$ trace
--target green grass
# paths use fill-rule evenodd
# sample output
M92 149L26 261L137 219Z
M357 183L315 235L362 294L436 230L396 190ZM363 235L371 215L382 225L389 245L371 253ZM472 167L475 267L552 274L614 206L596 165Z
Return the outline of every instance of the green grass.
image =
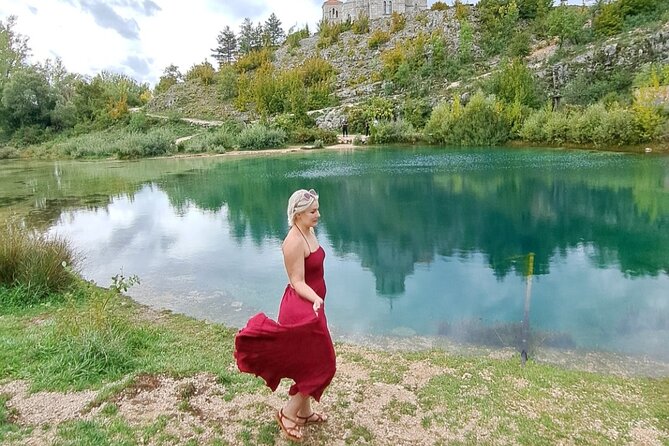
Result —
M324 444L333 439L346 444L390 444L369 425L365 416L378 417L376 423L407 427L412 432L447 432L447 437L434 437L434 444L494 444L548 445L564 442L590 445L635 443L634 428L650 426L663 442L669 440L669 378L659 379L628 378L563 369L530 361L521 368L517 357L505 360L450 355L440 350L412 352L383 352L337 344L339 367L353 367L358 370L352 378L338 373L325 398L331 420L324 428L310 428L307 433L313 444ZM32 390L64 391L82 389L101 390L88 408L92 418L33 428L50 430L55 445L183 444L198 441L207 430L213 437L209 444L225 444L219 419L206 419L194 401L203 388L189 381L178 386L173 416L157 415L153 421L137 424L125 419L120 408L124 398L160 384L159 376L188 377L205 372L215 375L223 390L215 395L223 402L267 392L261 380L235 371L231 366L234 331L220 325L197 321L180 315L151 311L116 293L79 282L79 295L25 308L13 307L0 312L0 381L18 379L29 381ZM257 401L244 404L245 418L232 421L238 429L233 444L255 445L275 443L280 434L272 415L275 405ZM21 428L13 423L13 412L7 407L8 395L0 395L0 441L20 441L31 435L31 428ZM186 439L173 430L177 414L202 419L202 424L185 427L190 436ZM425 379L416 381L413 375L426 369Z
M42 233L28 230L17 221L10 220L5 222L1 222L0 233L0 306L7 307L22 307L42 302L49 300L49 295L65 292L77 279L71 268L76 265L75 254L66 240L55 237L50 237Z

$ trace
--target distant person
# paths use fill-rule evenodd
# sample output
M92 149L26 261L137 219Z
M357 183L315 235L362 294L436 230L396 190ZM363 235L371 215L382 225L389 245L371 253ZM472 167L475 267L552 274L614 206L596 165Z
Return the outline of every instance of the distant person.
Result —
M369 129L370 131L369 121L366 121L365 124L365 136L369 137Z
M348 137L348 125L347 118L344 117L342 121L342 136L344 137Z
M236 334L234 355L240 370L263 378L268 386L274 391L282 378L291 378L294 382L289 391L290 399L276 414L276 419L282 431L289 440L302 441L304 425L325 422L328 416L312 410L311 398L318 401L335 374L336 366L335 353L324 310L324 302L326 291L323 266L325 253L313 231L320 217L318 195L314 190L300 189L293 193L288 201L287 214L290 229L282 244L284 262L289 282L281 299L277 322L260 313L252 317L244 328Z

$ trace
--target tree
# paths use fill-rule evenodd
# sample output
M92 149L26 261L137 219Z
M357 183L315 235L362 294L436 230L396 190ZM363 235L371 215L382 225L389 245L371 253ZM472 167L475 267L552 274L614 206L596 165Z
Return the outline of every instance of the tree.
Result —
M196 80L200 82L204 85L210 85L214 82L214 78L216 73L214 67L207 61L202 62L204 63L193 65L186 74L186 80L193 81L191 80Z
M251 52L254 36L254 29L253 24L249 18L245 18L241 25L238 39L239 51L243 56Z
M155 94L159 94L164 92L174 85L181 81L183 77L176 65L172 64L165 68L162 76L160 77L159 81L154 90Z
M553 9L548 15L546 20L547 32L549 36L558 36L560 48L566 39L573 43L577 43L578 38L587 19L587 16L581 12L579 8L563 4L558 7Z
M15 71L5 84L2 93L2 103L7 119L5 123L6 128L10 134L22 127L37 126L45 128L50 125L50 114L55 106L55 96L45 76L33 67L25 67Z
M521 58L517 58L512 60L508 60L503 63L501 69L492 76L490 83L490 91L495 94L497 98L508 104L513 104L515 101L524 106L535 107L539 105L541 101L541 96L539 93L539 88L532 72L523 62Z
M265 34L264 29L262 23L258 22L257 26L253 30L251 36L251 51L258 51L264 47L269 47L268 42L265 41Z
M224 30L220 32L217 38L218 46L212 50L212 55L218 62L220 66L226 63L231 63L236 59L237 49L237 39L234 33L227 25Z
M28 46L28 38L21 35L14 30L17 18L13 15L8 17L5 23L0 20L0 89L13 72L26 65L27 58L30 54L30 50Z
M264 31L265 39L268 45L273 48L280 46L285 38L285 33L281 26L281 22L273 12L265 22L264 27Z
M549 10L553 3L553 0L517 0L517 4L520 18L525 19L534 19L539 15L541 11Z

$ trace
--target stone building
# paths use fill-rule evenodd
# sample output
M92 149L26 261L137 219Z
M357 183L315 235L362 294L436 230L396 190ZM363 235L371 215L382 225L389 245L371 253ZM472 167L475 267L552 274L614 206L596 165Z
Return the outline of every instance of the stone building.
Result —
M343 2L339 0L327 0L323 5L323 20L335 23L344 22L348 20L352 21L362 16L366 16L372 19L377 19L385 16L389 16L394 12L402 14L425 10L428 9L427 4L427 0L350 0Z

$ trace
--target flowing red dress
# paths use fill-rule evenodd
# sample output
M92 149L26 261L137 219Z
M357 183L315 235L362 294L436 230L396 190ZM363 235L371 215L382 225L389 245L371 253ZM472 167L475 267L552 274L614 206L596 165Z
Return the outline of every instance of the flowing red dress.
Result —
M235 348L234 355L240 371L254 374L263 378L268 386L274 391L282 378L291 378L294 382L289 391L290 396L299 393L312 396L317 402L335 374L336 366L335 352L328 327L323 304L316 315L312 302L300 297L289 283L286 288L281 302L277 322L260 313L252 317L244 328L239 331L235 338ZM305 282L325 301L326 290L323 267L325 251L320 247L305 258Z

